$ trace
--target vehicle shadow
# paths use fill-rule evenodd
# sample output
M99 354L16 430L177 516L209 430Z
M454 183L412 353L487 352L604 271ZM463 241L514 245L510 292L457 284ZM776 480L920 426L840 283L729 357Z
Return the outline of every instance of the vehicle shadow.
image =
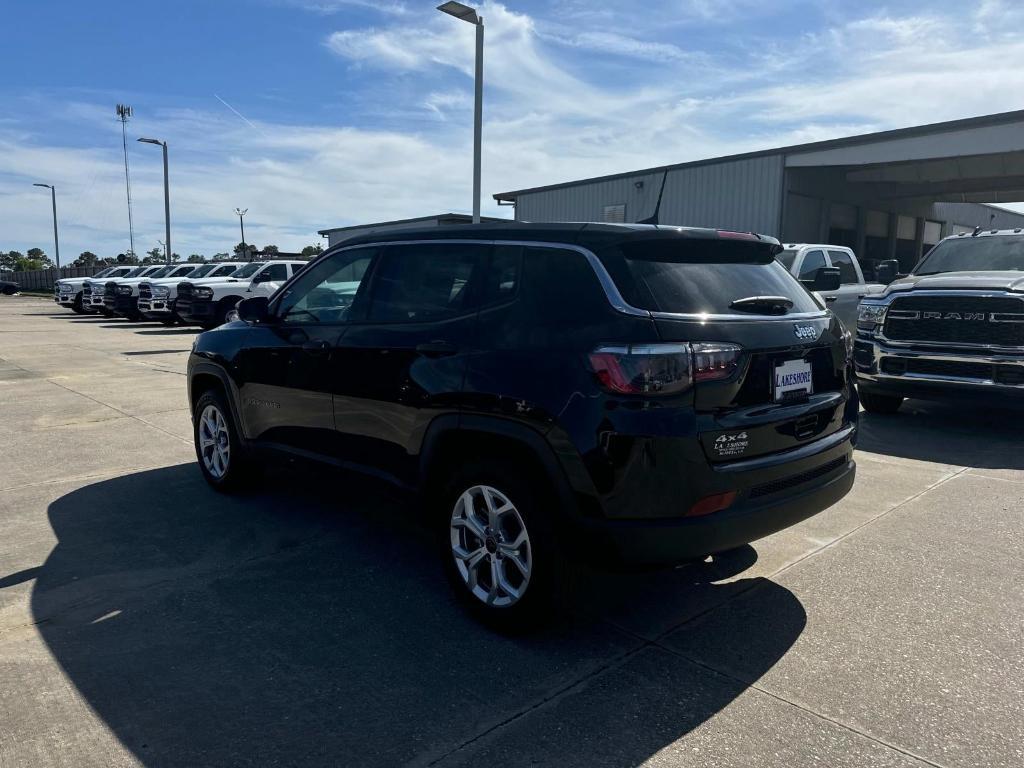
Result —
M642 690L656 718L617 718L617 709L637 705L637 692L630 683L605 682L599 702L604 716L564 731L561 765L635 765L712 717L778 661L802 632L807 618L797 597L772 581L750 578L719 585L710 580L739 572L753 561L749 547L722 563L662 574L639 574L583 587L582 609L556 628L510 639L484 629L456 607L438 566L434 541L426 526L415 524L418 506L386 489L333 474L271 469L272 484L240 497L221 496L207 488L193 464L135 473L89 485L55 500L48 512L58 543L36 575L31 607L38 630L69 679L118 738L146 766L253 764L386 766L431 762L545 701L555 693L647 646L640 637L612 626L624 606L653 600L675 615L677 625L741 590L758 589L758 618L726 609L716 612L715 632L746 638L740 655L745 682L716 675L667 654L701 678L684 696L676 686ZM613 618L592 615L590 607L604 605ZM711 651L702 664L730 663ZM613 753L598 748L610 738L617 741ZM537 746L525 742L522 757Z
M907 400L895 415L881 415L862 412L859 430L858 449L873 453L932 462L989 469L1024 469L1024 452L1021 448L1021 425L1024 415L1021 411L960 405L953 403Z
M140 335L181 335L190 334L194 335L203 332L198 328L165 328L167 329L153 330L139 330L135 332Z

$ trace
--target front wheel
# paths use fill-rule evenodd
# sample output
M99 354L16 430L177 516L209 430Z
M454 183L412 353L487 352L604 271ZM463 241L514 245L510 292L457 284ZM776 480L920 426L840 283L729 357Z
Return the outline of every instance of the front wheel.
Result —
M79 314L85 314L86 312L83 306L83 295L80 291L76 296L71 306L74 313Z
M238 487L248 473L250 461L239 439L237 430L224 397L219 391L210 390L202 394L197 402L193 413L194 443L198 462L205 480L218 491L230 491Z
M867 412L878 414L893 414L897 412L903 401L904 397L893 395L884 395L863 390L859 390L860 401Z
M468 462L456 470L439 500L438 519L441 553L447 576L459 600L481 621L503 632L513 633L528 630L548 621L567 595L567 560L558 550L554 527L542 499L544 483L531 483L528 468L517 467L514 462L480 461Z

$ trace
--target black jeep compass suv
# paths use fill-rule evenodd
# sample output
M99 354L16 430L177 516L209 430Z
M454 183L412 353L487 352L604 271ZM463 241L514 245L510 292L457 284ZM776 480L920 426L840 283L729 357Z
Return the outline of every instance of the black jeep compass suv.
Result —
M267 449L362 471L426 493L454 589L477 614L509 629L542 616L558 593L567 564L582 557L597 563L676 564L733 548L805 519L843 498L853 483L858 400L852 384L849 335L821 303L773 259L780 246L771 238L746 233L637 225L511 223L398 231L348 240L311 263L273 296L239 302L239 320L198 336L187 367L196 451L204 478L217 489L231 488Z

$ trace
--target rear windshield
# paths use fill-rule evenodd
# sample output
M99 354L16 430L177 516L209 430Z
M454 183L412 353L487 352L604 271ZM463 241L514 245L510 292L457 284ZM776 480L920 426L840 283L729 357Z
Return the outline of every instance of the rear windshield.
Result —
M654 311L691 314L759 314L755 312L739 312L731 305L739 299L770 296L786 298L794 302L788 313L820 311L820 307L806 289L776 260L769 244L708 240L664 240L629 243L603 255L602 259L624 297L633 306Z
M783 251L776 256L776 259L785 266L787 270L792 269L793 264L798 251L792 249L788 249Z
M943 241L933 248L922 262L914 271L914 275L923 275L963 271L1017 271L1024 270L1024 235L1000 235L984 237L967 237Z

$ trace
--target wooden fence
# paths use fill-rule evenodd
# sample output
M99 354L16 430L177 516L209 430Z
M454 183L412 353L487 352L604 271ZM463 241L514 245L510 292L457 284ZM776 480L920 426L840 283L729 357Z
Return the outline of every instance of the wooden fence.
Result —
M0 272L0 280L11 281L18 283L21 290L54 291L55 280L63 278L89 277L106 268L104 265L94 267L62 267L59 271L55 268L49 269L28 271Z

